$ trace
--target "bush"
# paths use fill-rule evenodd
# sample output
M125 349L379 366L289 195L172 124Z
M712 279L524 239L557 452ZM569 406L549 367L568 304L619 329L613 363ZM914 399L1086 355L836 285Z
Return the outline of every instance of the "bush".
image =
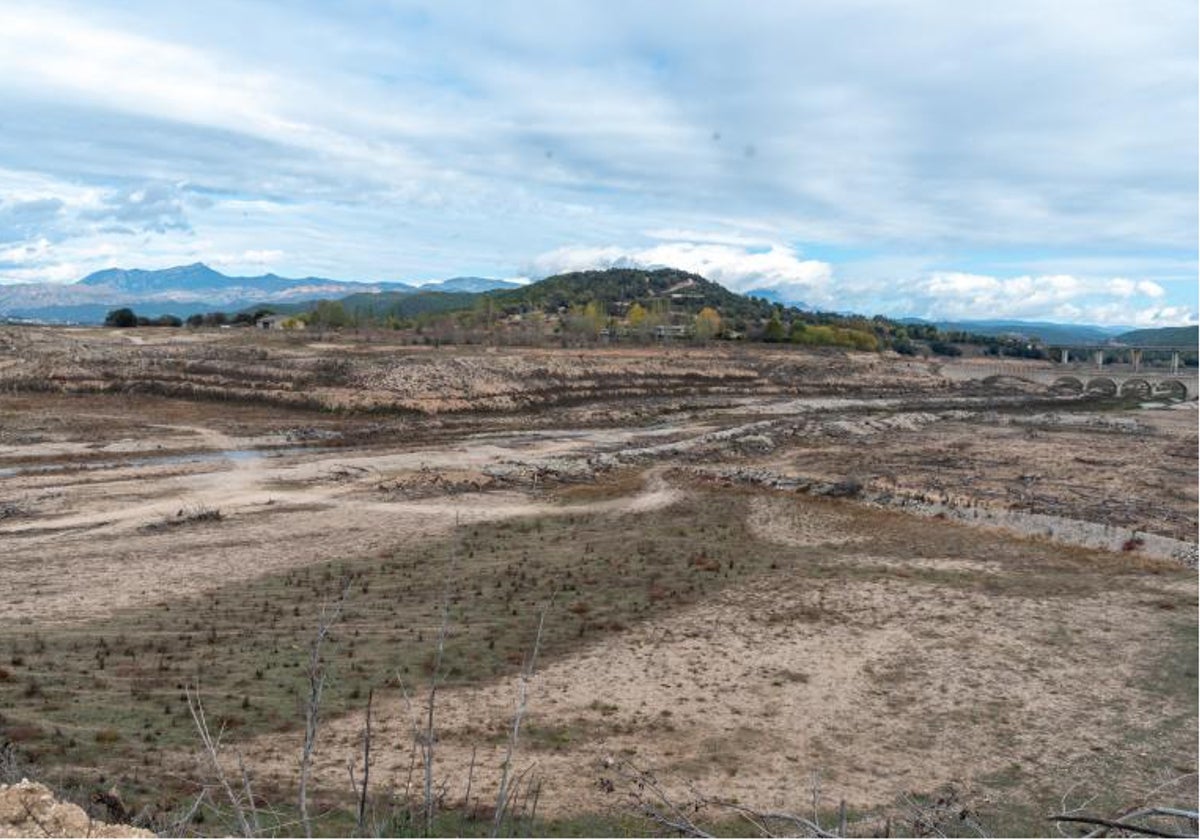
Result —
M934 340L929 343L930 350L937 355L951 357L957 357L962 355L962 350L956 345L946 342L938 340Z
M793 343L811 346L835 346L864 351L874 351L878 349L878 340L873 334L858 330L834 326L818 325L808 325L795 323L789 337Z
M138 318L131 308L120 308L111 311L107 314L104 324L109 327L124 328L130 328L138 326Z

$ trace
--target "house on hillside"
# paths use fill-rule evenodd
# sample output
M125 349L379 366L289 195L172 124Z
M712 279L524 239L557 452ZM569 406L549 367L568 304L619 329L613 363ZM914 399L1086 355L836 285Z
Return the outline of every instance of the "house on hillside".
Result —
M688 325L657 325L654 330L654 335L656 339L664 340L669 339L681 339L689 337L692 333Z

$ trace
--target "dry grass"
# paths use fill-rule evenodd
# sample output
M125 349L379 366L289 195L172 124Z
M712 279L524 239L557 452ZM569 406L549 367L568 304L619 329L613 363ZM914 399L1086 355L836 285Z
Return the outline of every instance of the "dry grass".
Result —
M433 592L448 574L452 626L446 648L441 765L452 780L464 771L469 748L499 749L509 709L504 681L517 671L531 642L532 614L556 592L561 594L546 624L546 668L534 687L527 745L551 779L544 797L546 813L565 816L573 805L603 812L610 804L590 788L596 757L631 749L681 778L727 793L786 797L797 769L821 769L831 791L861 806L886 800L898 785L923 790L966 772L982 775L1016 761L1031 769L1005 790L1018 800L1049 780L1064 734L1083 728L1114 757L1130 733L1185 762L1188 747L1154 715L1167 707L1187 721L1186 680L1152 696L1137 683L1139 671L1100 663L1135 662L1194 624L1195 599L1184 574L1160 566L1146 571L1109 556L984 535L960 525L931 530L901 515L856 509L851 503L774 496L769 503L795 506L805 521L842 522L829 545L767 542L746 524L759 493L696 491L669 509L626 515L547 516L463 527L452 539L370 559L346 559L123 613L101 623L0 635L11 679L0 686L6 729L23 733L23 745L45 764L103 767L146 794L162 795L161 781L194 739L181 688L198 677L213 720L227 728L286 787L294 748L306 645L316 613L346 574L354 580L343 624L334 632L326 716L357 710L370 687L426 680L439 618ZM336 796L359 724L354 716L332 726L317 759L316 781ZM381 716L381 739L402 716L393 693ZM1107 763L1088 778L1097 783L1116 767ZM1112 698L1097 716L1096 691ZM987 744L987 761L967 743Z

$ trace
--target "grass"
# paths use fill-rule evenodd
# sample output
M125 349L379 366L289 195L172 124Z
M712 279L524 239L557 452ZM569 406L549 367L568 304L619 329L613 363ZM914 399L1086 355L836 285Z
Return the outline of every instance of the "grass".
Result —
M461 527L453 537L372 557L347 558L233 585L217 586L203 596L147 604L99 621L29 630L10 626L0 629L0 735L12 739L42 767L60 767L63 774L117 780L128 795L177 802L190 788L157 772L169 751L196 748L196 737L184 695L185 685L200 684L211 725L236 741L258 733L298 731L308 649L322 605L335 599L346 579L351 583L345 611L327 646L331 676L321 714L327 718L363 707L368 689L403 681L411 688L427 680L444 592L450 604L450 629L444 658L447 685L478 685L516 673L532 644L538 613L553 598L541 647L545 663L646 620L704 601L731 587L759 580L804 591L865 581L885 582L952 599L955 592L982 593L994 598L1085 599L1113 589L1171 607L1154 607L1178 628L1169 647L1171 663L1155 663L1154 674L1172 674L1163 691L1195 695L1194 602L1151 593L1144 569L1131 573L1101 555L1000 537L949 523L934 529L900 514L859 509L852 528L877 540L871 551L915 559L955 556L988 557L996 572L981 573L863 560L863 545L787 547L761 541L746 529L744 505L755 490L698 491L670 509L627 515L548 516ZM561 751L593 737L596 721L540 719L528 720L526 743L532 751ZM843 603L800 598L794 615L764 616L764 621L832 627L852 621ZM625 833L624 823L581 820L536 825L545 834ZM915 664L898 663L880 678L900 685L918 676ZM810 677L802 665L773 675L777 683L803 685ZM798 503L846 510L844 502L805 499ZM1191 629L1192 672L1180 665ZM619 711L601 702L593 711L608 719ZM718 744L711 757L729 775L738 767L722 765ZM1070 635L1046 644L1071 645ZM480 732L491 742L503 733ZM454 833L474 834L463 824Z
M321 606L335 599L345 578L352 582L344 617L330 641L332 675L322 713L332 716L364 704L367 688L403 679L409 686L426 681L444 592L449 599L451 630L444 659L448 685L476 684L517 671L532 642L538 611L554 597L543 643L544 657L559 656L649 616L692 603L723 588L768 571L768 556L743 552L748 537L732 507L710 509L702 497L672 510L624 518L619 529L608 516L534 518L463 528L453 539L373 558L344 559L245 583L218 587L201 597L147 605L103 620L47 629L34 636L14 627L1 630L0 733L33 726L23 745L39 763L106 767L123 774L160 762L164 750L194 746L195 735L184 697L185 686L199 683L214 727L225 726L232 737L296 728L307 652ZM720 571L708 571L689 563L700 540L708 556L720 559Z

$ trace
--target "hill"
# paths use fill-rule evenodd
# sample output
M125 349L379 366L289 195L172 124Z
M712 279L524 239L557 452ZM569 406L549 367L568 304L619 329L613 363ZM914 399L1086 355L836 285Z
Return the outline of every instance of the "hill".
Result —
M455 277L440 281L421 284L418 289L422 291L455 292L463 292L476 293L504 289L513 289L518 288L522 285L511 281L480 277L467 276L465 277Z
M1012 320L961 320L932 322L938 329L945 332L961 332L990 337L1012 337L1026 339L1037 339L1046 344L1065 343L1098 344L1107 342L1124 328L1081 324ZM904 319L903 323L931 323L918 319Z
M1171 346L1197 348L1200 344L1200 326L1189 326L1140 329L1122 333L1116 336L1113 340L1123 344L1155 346Z
M540 311L551 313L596 303L608 314L617 315L636 303L648 309L665 308L678 313L692 315L707 307L715 309L725 318L736 322L770 318L777 306L765 300L739 295L710 280L682 270L665 268L651 270L616 268L604 270L573 272L552 276L518 289L489 293L488 297L505 313Z
M145 315L172 314L184 317L193 313L220 310L235 310L257 303L278 303L342 296L352 292L412 292L412 287L397 283L357 283L317 277L288 278L273 274L254 276L228 276L201 263L158 270L110 268L95 272L72 284L28 283L0 285L0 317L23 318L55 322L99 323L114 308L129 307Z
M360 293L341 298L340 302L348 314L356 316L384 320L390 317L401 320L411 319L424 315L438 314L471 309L480 297L478 293L431 290L422 289L409 293L386 292L376 293Z

